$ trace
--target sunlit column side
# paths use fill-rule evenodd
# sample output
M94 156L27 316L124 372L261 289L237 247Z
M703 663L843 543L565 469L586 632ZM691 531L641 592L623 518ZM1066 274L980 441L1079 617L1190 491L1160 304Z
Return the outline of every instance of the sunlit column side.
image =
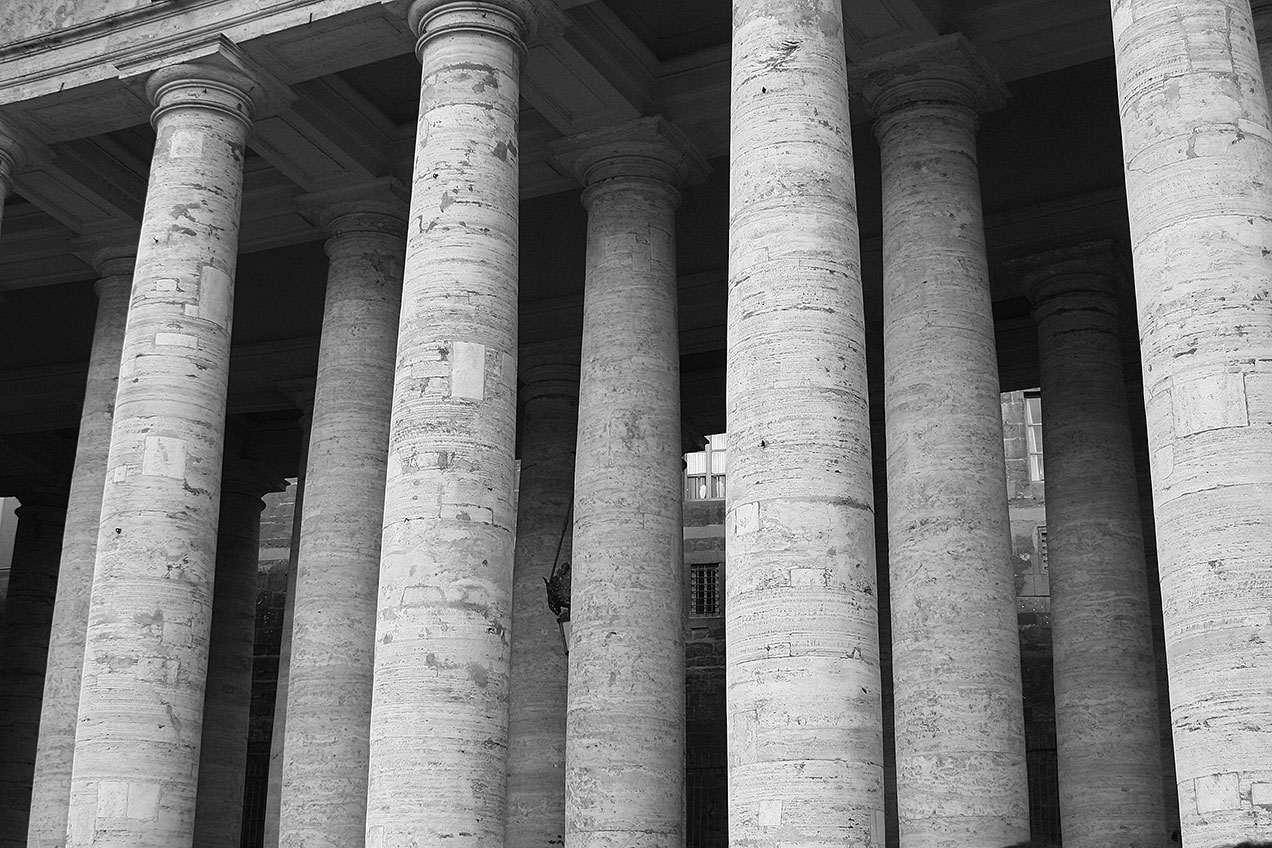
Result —
M157 132L123 349L93 578L71 789L68 844L74 848L172 848L192 841L224 442L225 406L245 143L250 129L254 81L234 71L195 65L177 65L152 74L147 89L156 106L152 120Z
M30 848L59 848L65 843L71 776L89 604L118 377L137 246L135 238L95 252L91 262L101 276L94 287L98 303L66 516L44 684L27 841Z
M885 843L873 501L861 278L842 13L840 0L734 0L732 45L727 408L726 601L729 828L732 846L881 846Z
M883 229L884 371L890 577L899 831L902 848L1008 844L1030 835L1017 624L995 338L983 229L975 139L978 112L1002 104L1004 86L961 36L953 35L854 65L852 75L874 116L882 163Z
M367 188L329 199L319 217L330 236L326 249L330 259L323 326L307 459L306 484L293 605L282 772L279 844L288 848L354 847L364 840L374 640L389 421L405 246L406 203L386 188Z
M1191 847L1272 838L1272 619L1272 297L1272 132L1248 0L1112 0L1111 6L1136 294L1183 845Z
M601 848L618 843L634 848L684 845L684 601L679 349L675 249L675 210L681 198L676 187L705 177L705 164L675 127L655 117L572 136L553 146L557 156L587 187L582 198L588 217L574 501L569 678L566 737L566 847Z
M509 652L515 513L513 499L517 336L519 171L519 74L536 5L529 0L416 0L407 11L423 70L387 465L370 738L366 844L371 848L398 848L453 839L454 848L501 848L504 838Z

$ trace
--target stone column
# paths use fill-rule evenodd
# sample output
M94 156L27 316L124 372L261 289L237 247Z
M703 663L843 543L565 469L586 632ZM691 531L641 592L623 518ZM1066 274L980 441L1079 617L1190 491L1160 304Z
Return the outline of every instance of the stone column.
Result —
M1111 4L1137 301L1183 844L1191 847L1272 838L1272 620L1272 303L1272 131L1247 0L1114 0Z
M313 409L313 387L307 386L290 392L301 410L299 422L301 437L295 498L293 504L293 518L286 589L282 617L278 672L271 728L271 742L263 840L264 848L277 848L279 841L279 825L286 718L286 711L295 598L307 460Z
M307 468L291 637L279 831L279 845L295 848L361 845L366 823L368 749L381 526L395 351L402 283L406 203L368 193L363 199L348 198L332 203L320 217L330 237L326 247L330 260Z
M213 602L199 766L194 841L195 848L239 848L251 707L252 668L260 545L260 516L264 507L263 494L285 490L286 483L260 465L237 459L226 459L222 477Z
M854 81L871 109L881 150L883 203L885 410L892 630L899 829L902 846L1001 845L1028 838L1029 827L1019 650L994 329L982 221L975 142L978 111L1000 106L1006 91L961 35L952 35L853 66Z
M579 347L577 341L540 344L521 348L520 369L522 416L520 485L514 562L508 743L507 848L535 848L563 844L565 829L565 768L567 691L566 656L560 626L548 606L545 582L556 566L568 569L572 560L572 507L578 415Z
M98 305L68 502L47 660L28 834L29 848L60 848L65 842L71 776L89 604L112 421L137 242L133 240L95 253L92 264L102 276L95 285Z
M0 122L0 223L2 223L4 203L13 190L14 176L22 160L22 153L17 140L10 132L6 132L5 127Z
M1041 364L1041 390L1045 408L1047 544L1050 580L1061 824L1065 848L1158 848L1166 843L1161 789L1156 682L1143 539L1118 330L1117 261L1108 243L1095 243L1030 257L1015 264L1022 289L1034 304Z
M730 843L736 845L884 845L883 772L872 481L861 277L841 3L837 0L733 0L727 400L726 599Z
M11 569L0 634L0 847L25 848L43 688L58 575L58 561L67 508L67 490L57 485L30 489L17 495L20 502Z
M457 848L500 848L504 838L508 680L514 522L513 490L517 324L519 72L534 13L532 0L416 0L408 10L422 67L423 100L419 115L387 466L371 724L366 843L371 848L396 848L448 839Z
M244 149L250 123L253 83L241 74L210 67L179 65L156 72L148 82L157 133L122 356L91 595L70 802L68 846L102 848L167 848L192 842L224 439L225 402Z
M706 166L678 131L657 117L566 138L554 150L587 187L582 198L589 215L575 481L566 757L566 847L599 848L617 843L634 848L657 848L684 844L684 641L682 473L675 222L679 183L701 180Z

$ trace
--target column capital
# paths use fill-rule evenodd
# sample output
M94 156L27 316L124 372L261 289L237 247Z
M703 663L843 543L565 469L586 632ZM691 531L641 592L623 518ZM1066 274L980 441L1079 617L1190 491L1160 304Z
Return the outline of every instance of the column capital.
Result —
M64 512L67 508L69 493L69 481L61 475L32 483L18 490L16 494L20 504L15 513L20 517L40 511L53 511Z
M848 65L851 88L863 97L872 116L878 119L907 106L923 102L939 102L964 106L976 113L991 111L1004 106L1009 92L994 69L961 33L953 33L936 39Z
M117 277L131 277L134 271L140 233L139 227L133 226L82 237L71 243L71 251L92 266L102 280Z
M224 458L221 488L222 497L229 495L236 495L259 499L268 493L285 491L289 485L287 481L264 464L251 460L228 456Z
M604 180L627 177L641 177L659 180L676 187L701 183L711 171L704 158L678 129L660 116L650 116L619 124L580 133L554 141L550 146L554 159L586 186L590 187Z
M1125 265L1110 239L1076 244L1032 254L1007 261L1007 270L1022 292L1032 303L1036 313L1047 301L1095 298L1117 300Z
M362 184L326 190L305 195L298 199L298 206L303 216L316 223L332 238L354 235L387 235L404 240L406 233L406 222L409 217L409 188L398 179L389 177Z
M156 126L162 115L178 108L200 108L225 114L242 122L249 133L257 105L264 92L261 82L245 70L206 63L181 63L159 69L150 75L145 86L147 95L155 107L151 119L152 126Z
M464 31L478 31L503 36L516 45L524 61L528 44L534 39L538 22L538 8L544 0L413 0L406 13L408 24L417 37L416 56L420 57L425 44L432 39L447 32Z
M523 403L545 397L569 397L577 400L579 390L581 355L580 338L523 345L518 354L519 389Z

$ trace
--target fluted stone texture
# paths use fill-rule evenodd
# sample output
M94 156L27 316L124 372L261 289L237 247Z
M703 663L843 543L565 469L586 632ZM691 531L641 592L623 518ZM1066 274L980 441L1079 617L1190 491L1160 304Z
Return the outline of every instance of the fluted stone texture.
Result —
M366 845L370 848L398 848L444 841L454 848L500 848L504 838L509 657L514 523L513 489L517 320L519 72L534 6L527 0L485 2L418 0L408 10L423 70L386 478L370 741Z
M11 569L0 629L0 847L25 848L37 748L36 743L58 575L59 556L66 517L67 494L64 488L55 487L21 492Z
M90 596L119 369L136 251L136 244L101 251L94 258L94 265L102 275L95 285L98 305L67 508L46 669L27 840L29 848L59 848L65 843L72 767Z
M296 586L308 450L312 420L313 390L308 388L296 399L302 410L300 421L301 447L298 462L299 469L293 504L293 520L279 654L279 666L271 728L271 744L266 796L265 819L263 830L263 845L267 848L277 848L279 841L279 825L286 718L286 713Z
M582 197L588 216L578 430L574 486L574 556L571 575L571 633L566 739L566 847L571 848L669 848L684 845L684 633L682 476L675 222L679 193L675 186L689 170L685 142L656 117L571 138L558 153L587 185Z
M1272 507L1272 243L1272 133L1248 0L1114 0L1111 4L1136 290L1183 844L1198 848L1250 839L1272 839L1272 652Z
M363 844L366 822L367 776L378 577L388 435L402 279L406 209L374 201L345 201L330 208L325 216L330 261L308 457L292 620L278 843L287 848L349 848Z
M882 846L885 838L873 503L861 278L841 3L837 0L734 0L732 45L727 412L729 439L726 512L726 590L729 829L732 848Z
M855 78L876 118L875 129L882 153L885 418L899 832L902 848L1008 844L1030 836L1019 655L994 328L985 251L975 143L977 112L1001 99L1001 85L959 36L951 36L854 66Z
M563 844L565 829L565 761L567 688L566 657L561 630L547 603L545 581L558 563L568 566L572 561L572 509L578 413L579 353L578 342L553 342L522 348L519 362L522 412L520 482L514 564L509 707L506 845L510 848L534 848Z
M1119 340L1115 258L1107 242L1057 251L1027 259L1021 287L1031 299L1038 328L1041 388L1045 414L1047 555L1049 567L1060 813L1065 848L1158 848L1166 843L1158 737L1157 695L1147 579L1129 419Z
M198 776L194 848L238 848L240 842L250 714L257 583L260 548L260 516L264 507L263 494L283 490L287 484L258 466L239 460L227 461L222 478L211 628Z
M165 848L191 844L207 658L224 438L225 403L244 148L249 128L252 82L238 74L194 66L175 66L153 74L147 87L157 106L153 119L157 132L122 357L93 578L70 801L68 846L102 848Z

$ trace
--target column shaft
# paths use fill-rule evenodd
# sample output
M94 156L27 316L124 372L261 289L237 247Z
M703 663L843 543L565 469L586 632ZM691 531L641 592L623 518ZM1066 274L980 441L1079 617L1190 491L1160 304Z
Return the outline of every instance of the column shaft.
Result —
M21 494L11 570L0 633L0 847L25 848L44 682L58 576L58 560L66 516L66 491L54 489Z
M730 843L736 845L884 845L880 683L870 444L861 278L841 3L837 0L790 2L734 0L732 54L727 411L729 437L726 530L726 598Z
M178 65L157 73L150 81L157 133L120 371L91 595L70 804L68 846L102 848L170 848L192 840L224 438L225 399L243 162L252 82L231 72Z
M507 848L534 848L563 844L565 829L565 765L567 689L566 656L559 624L548 607L545 583L557 563L568 569L572 560L572 521L567 524L572 508L578 416L579 353L577 343L558 343L521 350L520 369L523 400L521 467L514 567L508 745Z
M370 740L366 841L370 848L398 848L446 839L456 848L500 848L504 837L508 673L514 515L513 506L517 308L519 70L532 7L522 0L475 3L417 0L409 14L419 38L423 98L419 117L387 467Z
M263 838L264 848L278 848L283 761L285 746L286 713L296 586L308 450L312 417L312 392L305 392L302 404L302 414L300 419L301 445L298 460L299 468L293 505L293 516L286 590L284 601L274 708L271 727L271 743Z
M310 438L293 611L281 793L279 844L288 848L361 846L364 837L376 606L387 445L402 278L405 209L394 213L351 206L334 208L327 223L330 264Z
M1156 848L1166 843L1161 790L1156 682L1140 513L1117 326L1117 301L1112 282L1089 273L1079 276L1054 265L1039 270L1056 277L1039 279L1030 290L1038 323L1042 397L1045 408L1047 546L1049 561L1061 826L1065 848Z
M655 179L616 177L593 183L584 194L589 216L575 485L574 554L571 577L571 638L566 746L566 848L597 848L618 844L635 848L673 848L684 844L684 640L682 476L674 209L680 197L671 184Z
M260 545L260 516L265 504L260 497L267 491L277 491L286 484L267 482L263 475L240 461L228 462L223 480L217 541L213 603L199 767L194 848L238 848L240 841L250 718L253 653Z
M1183 844L1189 847L1272 838L1272 634L1272 396L1272 192L1272 134L1248 0L1111 0L1137 305Z
M998 371L979 191L975 141L977 110L992 97L992 82L960 37L953 36L879 59L861 69L867 99L875 113L882 163L884 284L884 362L890 576L899 828L902 846L1001 845L1029 837L1029 825L1018 636L1006 495Z
M103 275L95 286L98 304L66 517L44 685L28 836L29 848L59 848L65 841L71 776L89 604L112 421L136 245L104 256L95 263Z

